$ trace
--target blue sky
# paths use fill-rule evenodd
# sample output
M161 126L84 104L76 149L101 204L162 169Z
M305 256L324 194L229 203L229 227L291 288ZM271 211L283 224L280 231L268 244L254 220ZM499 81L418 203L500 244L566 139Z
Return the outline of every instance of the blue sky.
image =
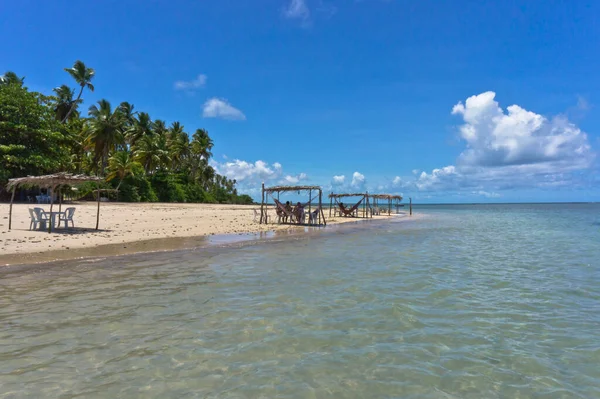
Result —
M84 93L84 109L103 97L115 104L126 100L155 118L182 122L189 132L205 127L215 140L214 165L218 171L238 180L240 189L256 196L261 180L269 184L302 182L321 185L327 190L401 193L417 202L600 201L600 172L596 155L600 146L600 115L596 112L600 82L599 2L538 0L489 2L450 0L343 0L96 1L22 1L3 4L2 41L0 71L11 70L25 76L27 87L48 93L61 83L73 84L63 69L79 59L97 70L95 93Z

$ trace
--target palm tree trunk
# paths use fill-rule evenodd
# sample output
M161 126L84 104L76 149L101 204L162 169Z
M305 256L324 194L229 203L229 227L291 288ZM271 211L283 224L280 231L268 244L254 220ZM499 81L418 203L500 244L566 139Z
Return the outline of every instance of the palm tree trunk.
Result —
M72 113L75 107L78 103L83 91L84 87L82 84L80 91L80 92L76 100L72 103L71 107L68 112L64 118L61 122L61 123L65 123L68 119Z

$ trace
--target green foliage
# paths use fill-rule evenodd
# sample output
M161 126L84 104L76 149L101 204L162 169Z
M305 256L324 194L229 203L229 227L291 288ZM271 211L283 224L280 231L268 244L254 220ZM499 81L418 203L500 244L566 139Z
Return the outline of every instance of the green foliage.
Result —
M86 116L81 115L83 89L94 91L93 80L96 71L78 60L71 68L64 68L77 84L75 90L64 84L55 88L51 97L24 88L24 79L12 71L0 76L0 192L9 178L53 173L63 171L106 176L104 187L118 189L120 201L172 202L253 203L248 195L237 195L236 182L218 174L209 164L214 143L207 130L197 128L191 136L177 120L171 124L159 119L153 120L148 113L136 111L132 104L124 102L113 108L109 102L103 99L90 106ZM96 184L81 186L75 197L92 199Z
M163 173L158 173L151 177L151 184L156 193L160 202L186 202L187 198L186 195L186 191L182 184L178 182L175 176Z
M38 93L30 92L20 84L0 84L0 179L0 183L3 187L8 178L56 172L70 163L70 150L67 145L69 141L68 135L56 120L50 104L49 98Z
M131 175L125 178L119 190L125 192L132 187L131 190L135 189L140 202L158 202L159 199L150 182L143 174L141 175L135 174L137 175ZM119 199L123 201L130 201L135 202L135 199L128 200L126 195L119 194Z
M243 195L235 196L234 197L234 202L235 204L250 205L254 204L253 198L246 194L241 194Z

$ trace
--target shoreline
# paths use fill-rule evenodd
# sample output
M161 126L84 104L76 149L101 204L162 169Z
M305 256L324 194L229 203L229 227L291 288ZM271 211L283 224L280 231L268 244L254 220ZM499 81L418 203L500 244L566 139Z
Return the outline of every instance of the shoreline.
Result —
M327 227L317 227L273 224L263 225L253 222L253 210L257 206L200 204L143 204L107 203L101 211L100 231L82 228L71 231L51 233L27 230L29 220L27 208L32 205L16 204L13 210L13 230L8 231L7 216L0 220L0 268L40 264L79 259L109 257L145 253L185 250L267 240L288 237L301 237L325 231L331 231L331 227L343 225L356 226L370 222L396 219L403 215L379 216L372 219L350 218L332 218L327 220ZM95 204L80 203L66 206L75 206L80 210L81 224L89 221L95 210ZM125 229L114 230L126 221L130 222ZM4 210L5 205L0 205L0 213Z

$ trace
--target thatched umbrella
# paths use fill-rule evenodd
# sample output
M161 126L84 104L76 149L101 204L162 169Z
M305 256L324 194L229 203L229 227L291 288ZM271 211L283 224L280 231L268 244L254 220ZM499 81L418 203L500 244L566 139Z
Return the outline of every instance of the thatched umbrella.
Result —
M312 191L318 191L318 224L326 225L326 222L322 207L322 188L319 186L311 186L307 185L303 186L279 186L265 187L263 182L262 187L261 212L260 223L267 223L267 211L266 207L268 204L268 195L271 195L275 200L278 199L272 196L276 193L278 198L281 192L299 192L304 191L308 192L309 199L308 203L309 209L309 213L311 213L312 199Z
M8 191L12 191L9 212L9 231L12 226L12 209L16 188L24 186L28 187L35 186L42 188L48 188L54 191L57 187L77 185L87 182L97 182L99 189L99 183L104 180L100 177L81 175L76 175L64 172L60 172L52 175L36 176L30 176L10 179L6 187ZM99 224L100 201L100 197L98 194L98 204L97 211L96 230L98 230ZM51 195L50 212L52 215L53 202L55 201ZM52 232L52 222L50 222L48 231Z
M329 212L330 218L332 214L333 200L339 205L339 199L349 197L360 197L360 200L354 205L357 206L364 200L365 204L363 208L363 217L369 218L369 214L368 210L370 209L370 204L368 192L363 193L329 193L330 203L330 207ZM372 218L372 212L370 216ZM357 214L358 216L358 211Z

